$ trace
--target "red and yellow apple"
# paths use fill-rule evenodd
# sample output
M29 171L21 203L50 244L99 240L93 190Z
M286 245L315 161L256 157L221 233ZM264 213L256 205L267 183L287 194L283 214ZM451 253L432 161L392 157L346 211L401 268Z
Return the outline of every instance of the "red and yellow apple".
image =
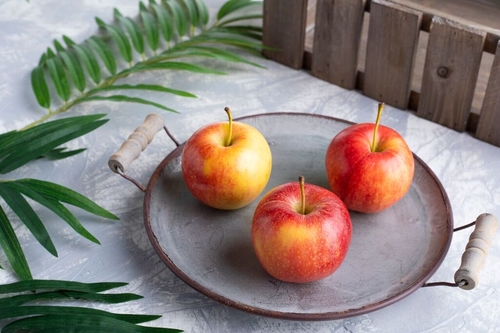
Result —
M414 173L414 157L403 137L393 129L379 124L384 103L380 103L376 123L365 123L352 125L341 131L331 140L326 153L325 163L328 181L331 189L346 205L351 210L366 213L372 213L379 212L393 205L405 196L411 185Z
M195 132L185 143L181 157L182 173L187 187L192 194L203 203L214 208L226 210L233 210L246 206L260 195L267 184L270 177L272 166L272 157L270 148L264 136L255 128L247 124L232 121L232 117L230 109L226 107L225 110L228 114L229 122L219 122L206 125Z
M257 206L252 220L251 233L252 243L258 259L265 270L273 277L284 282L303 283L316 281L331 275L342 263L347 253L351 241L352 231L350 215L344 203L331 191L313 184L305 184L302 175L297 182L291 182L278 186L266 193Z

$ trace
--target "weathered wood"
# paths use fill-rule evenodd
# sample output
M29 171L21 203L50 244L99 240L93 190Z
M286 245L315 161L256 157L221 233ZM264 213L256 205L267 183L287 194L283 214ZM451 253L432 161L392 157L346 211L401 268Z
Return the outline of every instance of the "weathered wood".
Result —
M303 60L307 11L307 0L264 0L264 6L263 29L263 44L277 50L264 50L262 54L270 59L290 67L297 69L302 68Z
M446 18L461 24L481 30L485 31L487 34L483 51L494 54L498 40L500 29L500 2L497 0L407 0L392 0L415 9L424 13L422 24L422 30L428 32L433 17L436 16Z
M314 44L312 58L311 72L314 76L347 89L354 89L356 84L357 65L358 57L358 49L364 12L364 8L366 0L317 0L316 9L316 18L314 32Z
M496 53L491 70L489 79L480 115L477 129L475 134L478 139L485 141L500 147L500 41L497 45Z
M486 33L446 19L434 17L429 35L429 41L424 68L422 86L417 114L422 117L459 131L465 130L470 111L479 70Z
M463 119L467 118L465 129L474 135L479 127L480 111L483 106L490 73L494 76L492 66L500 38L500 22L497 18L500 7L491 0L490 4L491 8L484 7L471 0L448 0L444 1L412 0L388 0L392 3L400 4L422 13L422 17L414 66L411 87L407 109L417 112L419 108L425 61L427 53L429 34L434 17L440 20L448 19L456 25L461 25L471 31L480 31L486 34L484 41L477 80L468 80L471 85L475 84L474 93L471 106L468 112L468 117L465 113ZM368 28L370 24L371 0L366 0L358 50L358 59L355 89L363 91L365 83L365 73L366 51L368 39ZM308 9L305 48L303 65L305 69L312 69L312 63L314 44L316 44L313 39L316 28L316 9L318 0L308 0ZM484 116L477 138L495 144L495 137L500 134L496 134L495 127L500 127L500 121L493 117L497 117L495 111L492 116ZM483 137L481 132L486 131L483 126L493 126L489 130L488 138ZM498 101L490 102L486 101L484 108L491 104L498 105ZM488 97L492 99L496 94L490 92ZM489 91L499 90L497 85ZM488 115L486 111L480 113Z
M371 98L402 109L407 109L409 100L414 62L419 36L422 13L409 8L382 0L372 0L370 8L370 23L368 36L363 93Z

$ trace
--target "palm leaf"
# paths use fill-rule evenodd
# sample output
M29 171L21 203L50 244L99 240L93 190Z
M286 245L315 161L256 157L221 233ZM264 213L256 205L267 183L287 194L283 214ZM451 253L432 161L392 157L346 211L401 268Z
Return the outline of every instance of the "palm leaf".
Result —
M217 14L217 19L220 20L225 17L245 7L259 5L261 5L261 3L250 0L229 0L220 8Z
M36 290L57 290L74 291L92 293L101 292L125 286L127 285L127 283L119 282L107 282L85 283L74 281L46 280L36 280L28 280L15 282L8 284L0 285L0 294L7 294L21 292L26 292Z
M173 35L173 22L171 18L171 15L165 7L159 5L153 0L149 0L149 4L153 10L156 16L160 30L166 42L169 43L172 41Z
M46 55L45 62L49 59L54 58L56 55L53 50L49 47L47 50Z
M74 49L81 61L84 63L88 73L95 84L99 83L101 79L101 71L97 60L95 56L91 50L88 46L83 44L79 45L75 43L67 36L63 36L63 39L68 46Z
M118 19L123 25L126 29L132 41L132 43L137 52L142 55L144 54L144 40L142 34L142 32L139 27L137 23L128 17L124 17L115 7L114 12L114 17Z
M62 36L67 48L63 47L58 41L53 41L57 54L49 48L40 59L40 65L32 71L32 84L38 103L45 108L50 108L51 100L47 83L47 76L56 88L57 96L65 103L53 113L63 112L75 105L83 102L100 101L128 102L139 103L171 111L171 108L147 100L121 96L95 96L97 90L116 85L116 81L132 74L146 70L168 69L172 70L181 69L199 73L223 74L216 70L185 68L173 65L156 65L159 59L170 59L174 57L166 55L170 50L161 51L160 34L169 46L175 42L174 48L193 49L188 52L181 53L174 51L177 56L188 57L200 56L225 61L237 62L256 66L254 62L244 60L241 56L232 53L229 49L235 47L259 55L264 46L260 42L263 33L260 28L247 25L233 25L239 21L262 18L261 14L242 14L240 10L260 3L249 0L229 0L219 10L217 23L209 29L205 28L210 18L208 9L203 0L158 0L148 0L148 7L143 2L139 3L139 22L123 15L116 8L113 13L117 24L108 24L96 16L95 20L99 27L107 32L111 38L92 36L79 45L66 36ZM121 55L128 65L128 69L118 69L117 55ZM69 77L81 95L71 98L71 87ZM134 64L132 48L140 54L142 60ZM154 55L146 60L145 40ZM202 50L195 48L202 45L209 47L223 49L219 52L212 50ZM111 76L104 77L97 56ZM85 92L88 84L86 74L96 84ZM116 43L119 52L113 52L110 43ZM158 53L163 57L155 58ZM188 34L190 38L184 39Z
M99 27L104 29L108 31L113 39L116 43L123 58L127 63L132 63L132 51L130 43L127 37L123 31L115 26L108 24L104 23L101 19L96 17L95 20Z
M38 66L40 66L44 65L47 57L48 56L44 53L43 53L40 58L39 61Z
M2 247L7 258L11 264L14 271L21 279L32 279L32 275L30 270L25 256L23 252L18 239L13 229L7 216L0 205L0 247Z
M34 179L27 178L23 179L19 179L8 183L11 186L15 186L24 194L31 197L34 192L48 200L55 202L61 202L66 203L84 210L95 215L114 220L119 220L116 216L111 213L84 196L66 187L51 182ZM38 201L39 197L34 197L31 199ZM24 185L21 187L17 187L17 185Z
M208 34L201 36L201 35L186 42L187 45L213 44L218 44L238 47L244 49L249 52L260 55L262 49L271 49L257 42L245 39L234 37L224 37L214 34Z
M209 12L207 7L203 0L191 0L195 3L199 17L200 24L204 27L208 24L209 18Z
M31 306L24 306L20 307L16 306L4 307L0 313L0 320L18 317L36 315L57 315L67 317L72 317L76 316L89 317L98 315L100 316L112 318L136 324L158 319L161 316L155 315L145 315L123 314L116 314L97 309L78 307L54 306L38 306L35 305Z
M0 195L11 208L20 218L39 242L53 255L57 255L55 248L45 228L34 211L23 197L24 195L46 207L62 218L66 223L82 236L95 243L100 244L98 240L89 232L88 232L78 220L61 202L67 203L80 208L96 215L111 219L118 219L116 216L99 206L89 199L78 193L60 185L44 181L32 179L21 179L13 181L5 181L0 183ZM31 279L31 275L18 241L12 229L6 216L4 216L2 232L3 239L0 239L0 243L13 267L14 271L23 279Z
M116 282L84 283L72 281L48 280L27 280L0 286L0 294L15 294L0 298L0 320L9 318L11 322L3 327L2 332L15 332L27 330L41 332L94 332L98 331L127 332L181 332L181 330L166 328L159 328L139 326L137 324L157 319L161 315L123 314L118 314L102 310L77 306L65 306L45 304L28 305L33 302L56 300L77 300L96 301L111 304L133 301L143 297L134 293L103 294L99 293L127 285L126 283Z
M156 70L167 70L165 69L174 70L182 70L191 72L195 73L212 74L221 75L225 75L225 73L220 71L215 70L201 66L183 62L165 61L167 62L157 62L149 64L143 64L139 66L136 66L132 69L130 69L131 73L133 71Z
M24 195L48 208L58 215L72 227L77 232L84 237L98 244L98 240L86 230L71 212L60 203L64 202L83 209L96 215L111 219L118 219L117 217L80 194L64 187L53 183L31 179L22 179L13 181L4 181L0 183L0 195L11 208L21 219L39 242L53 255L57 255L56 251L48 234L43 225L36 214L23 197ZM22 279L32 279L31 274L23 252L7 217L2 209L0 216L0 245L4 250L10 263L18 276Z
M47 66L53 83L55 84L56 90L61 99L68 102L70 95L70 88L69 83L66 76L63 63L59 57L54 57L47 59Z
M15 189L8 186L8 182L0 182L0 195L11 208L16 215L17 215L30 231L37 240L48 252L57 257L57 252L53 243L44 225L38 216L23 196Z
M47 152L42 154L39 158L45 158L49 160L58 160L73 156L78 154L86 150L85 148L78 149L74 150L68 150L64 147L60 148L55 148L50 151Z
M150 13L142 2L140 2L140 16L145 30L148 43L152 51L156 53L159 43L159 34L157 22L154 16Z
M260 41L262 38L262 32L251 27L243 26L228 26L224 27L220 27L212 30L212 31L220 34L224 34L236 36L243 36Z
M53 41L54 45L55 49L56 49L57 53L59 53L65 50L61 43L57 40L55 40Z
M185 48L181 47L176 47L163 54L151 59L152 60L164 61L181 58L192 57L204 57L226 61L246 64L261 68L265 68L262 65L252 62L232 51L225 49L202 45L193 45Z
M136 332L167 333L182 332L181 330L165 328L159 328L140 326L127 322L104 316L95 315L91 316L85 315L73 315L69 316L54 314L49 315L35 316L18 320L8 324L3 328L2 333L17 332L22 329L27 330L36 329L37 332L48 332L52 333L59 332L63 333L76 332L87 332L92 333L97 331L106 332Z
M50 151L64 143L90 132L101 126L109 120L101 119L104 115L87 116L75 117L64 120L58 120L47 123L22 131L15 132L9 139L0 143L0 158L5 157L0 162L0 174L10 172Z
M117 102L138 103L168 111L176 111L164 105L143 98L124 95L104 95L119 90L126 93L132 90L164 92L184 97L195 97L191 93L154 84L141 84L131 85L119 81L131 75L145 71L160 70L180 70L203 74L225 74L215 68L202 66L183 61L171 61L179 58L201 57L262 67L244 58L236 49L259 55L263 47L259 40L262 30L238 22L263 17L257 14L245 15L241 10L257 3L249 0L231 0L222 6L217 15L216 23L208 29L209 13L203 0L148 0L149 6L139 3L139 20L123 16L118 10L113 11L116 21L111 24L95 17L96 24L107 33L103 36L91 36L78 45L66 35L61 36L64 44L54 40L55 53L50 47L41 56L38 64L31 73L32 88L38 103L49 110L47 114L22 130L0 134L0 174L8 173L38 158L62 159L80 153L85 149L67 150L60 145L94 130L107 122L101 115L65 118L50 122L44 122L54 115L65 112L73 106L85 102ZM52 252L47 236L40 227L40 221L27 199L34 200L58 215L80 234L94 242L98 242L81 224L65 205L75 206L102 217L116 219L114 215L84 197L52 183L39 183L34 179L2 182L2 198L12 210L37 233L36 237ZM1 226L0 243L15 272L23 279L32 279L31 273L18 240L3 209L0 215ZM151 56L144 44L145 40L155 55ZM164 44L159 42L161 34L168 47L162 51ZM52 111L50 104L54 102L61 106ZM133 59L136 50L141 56L141 60ZM48 88L55 88L55 94Z
M2 134L0 134L0 159L3 158L16 151L25 149L30 145L38 138L46 136L46 135L63 129L67 126L71 126L75 124L82 124L98 122L98 124L102 125L100 119L105 116L102 114L97 114L95 115L69 117L40 124L24 130L18 131L13 131Z
M185 35L186 35L187 31L188 23L188 19L186 15L180 6L176 1L172 0L162 0L162 4L170 11L173 17L173 19L175 23L177 34L181 37Z
M114 75L117 70L117 66L112 52L110 48L102 39L95 36L92 36L86 41L95 51L100 57L110 74Z
M83 300L97 301L110 304L115 304L122 303L143 298L142 296L132 293L110 294L103 294L87 292L61 290L63 291L48 291L29 294L17 295L6 298L0 298L0 309L8 307L19 306L32 302L37 302L47 300L64 300L68 299Z
M263 68L265 67L254 62L249 61L235 53L225 49L206 46L195 46L190 48L190 52L194 51L205 52L207 56L226 61L248 64L257 67Z
M31 80L32 88L34 92L39 105L45 108L49 108L51 103L50 102L50 96L47 84L45 79L45 75L44 70L42 66L37 66L32 70L31 75Z
M169 93L184 97L193 98L197 96L185 91L184 91L156 85L141 84L135 85L123 84L121 85L116 85L104 87L96 89L89 91L89 95L106 91L119 90L138 90L153 91Z
M85 79L85 75L82 67L76 56L73 52L68 52L62 49L58 54L62 59L66 68L68 71L74 85L80 92L84 91L86 84Z
M66 207L56 200L52 200L41 194L36 192L29 192L24 189L27 196L43 205L52 211L65 221L70 227L83 237L96 244L100 245L100 242L86 229L83 226L79 221Z
M252 14L248 15L243 15L229 18L219 22L217 26L220 27L227 26L234 23L235 22L253 20L257 19L261 19L263 18L262 14Z
M194 28L198 26L199 26L200 22L199 21L199 17L197 7L195 3L191 0L177 0L179 4L188 15L190 23L192 29L191 34L195 33L194 32Z
M122 102L126 102L135 103L152 106L163 110L178 113L178 111L164 106L158 103L153 102L142 98L126 96L127 95L113 95L111 96L89 96L79 99L78 103L93 101L101 101Z
M19 131L13 130L8 132L2 133L0 135L0 159L12 151L5 151L8 147L12 147L14 142L18 140L18 135Z

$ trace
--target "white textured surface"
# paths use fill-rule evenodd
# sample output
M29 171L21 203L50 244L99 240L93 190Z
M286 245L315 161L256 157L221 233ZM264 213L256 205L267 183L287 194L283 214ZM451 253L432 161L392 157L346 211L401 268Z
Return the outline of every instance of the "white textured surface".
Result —
M143 194L130 183L112 173L107 167L107 159L147 115L158 110L145 106L99 102L78 105L69 114L107 113L111 121L85 137L70 143L70 147L89 147L83 154L58 162L38 161L6 175L1 175L1 179L33 177L65 185L91 198L120 217L121 221L113 222L96 218L79 210L73 210L88 229L101 241L102 245L95 245L78 236L62 222L44 209L36 209L48 227L59 254L57 259L44 251L20 223L16 223L16 230L28 257L35 278L72 280L85 282L106 281L122 281L131 283L121 290L142 294L145 299L114 306L97 306L119 312L161 314L162 318L149 324L155 326L180 328L188 332L358 332L500 332L500 241L497 234L476 290L466 291L444 287L424 288L391 306L370 314L338 321L311 322L285 321L256 316L223 306L191 289L166 268L153 250L143 227L142 205ZM347 91L314 78L304 71L295 71L264 59L256 58L252 60L265 65L267 69L219 63L218 68L229 73L225 76L166 73L146 74L130 79L135 82L156 82L195 93L199 98L191 99L151 93L150 98L178 110L181 114L163 113L165 121L179 141L184 142L193 131L205 123L225 119L224 106L231 106L235 117L265 112L284 111L325 114L356 122L373 121L377 103L353 91ZM0 132L18 128L42 116L45 111L38 107L31 91L30 72L48 46L64 34L79 42L96 32L95 16L111 22L113 6L126 15L137 16L138 1L102 1L1 0L0 7ZM406 138L410 148L427 163L440 179L450 198L456 226L468 223L485 211L500 217L500 149L476 140L466 133L458 133L417 117L408 112L386 107L382 122L400 132ZM140 158L131 165L129 174L145 185L155 167L175 145L164 135L158 135ZM462 231L455 234L447 257L431 281L452 281L470 231ZM6 269L0 272L0 284L17 280ZM217 9L221 0L210 0L211 9ZM0 253L0 265L7 266L6 256Z

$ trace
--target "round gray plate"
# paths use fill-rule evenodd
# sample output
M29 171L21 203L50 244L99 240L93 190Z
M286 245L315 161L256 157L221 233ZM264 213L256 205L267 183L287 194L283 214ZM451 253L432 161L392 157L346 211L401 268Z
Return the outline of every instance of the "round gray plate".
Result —
M394 303L421 287L437 269L446 255L452 238L453 222L449 200L439 181L429 168L416 156L415 174L412 186L406 196L391 208L376 214L351 213L353 228L352 240L346 259L334 274L318 282L303 284L284 283L273 278L266 273L255 256L251 242L250 228L254 210L261 197L275 186L297 179L302 174L307 182L328 188L324 163L325 153L330 140L340 131L352 124L332 117L293 113L271 113L236 119L256 127L268 140L273 155L273 168L270 181L262 194L251 205L235 211L219 211L203 205L189 193L182 176L181 167L182 144L170 153L155 170L147 187L144 204L144 217L146 229L153 246L164 263L185 282L200 292L224 304L257 314L279 318L309 320L337 319L366 313Z

